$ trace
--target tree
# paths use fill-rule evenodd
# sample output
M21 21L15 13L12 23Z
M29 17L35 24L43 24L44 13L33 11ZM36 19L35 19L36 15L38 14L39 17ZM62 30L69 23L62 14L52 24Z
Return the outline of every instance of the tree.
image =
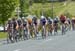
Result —
M0 21L4 26L5 22L6 21L7 21L9 17L11 17L13 12L14 12L15 9L18 3L18 0L0 0Z
M69 12L67 12L63 14L65 15L65 16L69 18L73 17L72 16Z
M28 13L29 4L30 6L29 1L31 0L21 0L19 1L20 5L21 15L20 14L21 17L25 15L26 16L27 11Z
M12 13L15 9L17 5L17 0L0 0L0 20L2 23L3 24L4 24L6 20L10 17L11 17Z

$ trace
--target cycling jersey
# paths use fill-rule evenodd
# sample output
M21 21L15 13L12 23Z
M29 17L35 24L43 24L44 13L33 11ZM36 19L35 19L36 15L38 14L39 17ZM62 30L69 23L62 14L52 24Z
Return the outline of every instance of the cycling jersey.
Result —
M54 20L53 24L54 23L58 23L58 20Z
M75 19L74 20L73 18L72 23L75 23Z
M10 19L8 22L8 28L11 28L12 26L12 21Z
M61 15L60 18L61 23L64 23L66 21L66 17L63 15Z
M13 27L13 29L16 29L17 24L16 21L12 21Z
M32 22L32 18L29 18L27 19L29 24L33 23Z
M17 20L18 25L20 26L22 24L21 20Z
M67 20L69 24L71 23L70 20Z
M27 23L26 21L23 21L23 27L26 27Z
M52 24L52 20L50 19L48 19L48 23L51 24Z
M45 25L46 24L46 20L47 19L43 18L40 20L42 25Z
M32 20L35 25L37 25L37 18L35 17L34 16Z

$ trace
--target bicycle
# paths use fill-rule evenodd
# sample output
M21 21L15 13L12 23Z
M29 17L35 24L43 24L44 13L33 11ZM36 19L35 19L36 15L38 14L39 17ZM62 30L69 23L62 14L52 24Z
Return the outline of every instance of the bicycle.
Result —
M54 35L58 34L58 24L56 24L58 23L54 24Z
M16 39L16 34L15 36L13 32L15 31L11 28L8 30L7 41L8 44L10 40L12 44L13 43L14 43Z
M62 35L64 35L66 33L65 26L63 23L61 26Z
M45 39L46 37L46 33L45 26L42 26L42 39Z
M27 27L24 27L23 30L23 38L24 40L28 40L28 32Z
M20 25L17 30L17 32L16 39L20 41L21 39L22 41L22 27Z
M34 37L37 38L38 30L37 29L37 25L34 25Z
M49 24L48 29L48 36L52 35L50 36L52 36L53 28L52 24Z

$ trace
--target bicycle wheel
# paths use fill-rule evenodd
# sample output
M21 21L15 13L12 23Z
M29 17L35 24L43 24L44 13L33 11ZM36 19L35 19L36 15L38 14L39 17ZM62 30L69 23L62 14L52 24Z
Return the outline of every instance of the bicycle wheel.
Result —
M62 25L62 35L66 34L65 33L65 25Z
M44 27L43 25L42 35L42 39L45 39L46 37L45 25Z

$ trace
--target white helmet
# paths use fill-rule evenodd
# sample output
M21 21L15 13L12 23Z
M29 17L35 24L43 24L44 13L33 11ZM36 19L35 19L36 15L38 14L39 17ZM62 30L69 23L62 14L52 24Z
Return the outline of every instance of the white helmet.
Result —
M21 18L18 18L18 20L21 20Z
M54 20L57 20L57 18L54 18Z
M48 19L51 19L51 17L48 17Z
M10 20L11 20L11 18L7 19Z
M21 18L24 19L24 17Z
M27 19L26 19L23 21L27 22Z
M41 16L41 19L46 18L43 16Z

